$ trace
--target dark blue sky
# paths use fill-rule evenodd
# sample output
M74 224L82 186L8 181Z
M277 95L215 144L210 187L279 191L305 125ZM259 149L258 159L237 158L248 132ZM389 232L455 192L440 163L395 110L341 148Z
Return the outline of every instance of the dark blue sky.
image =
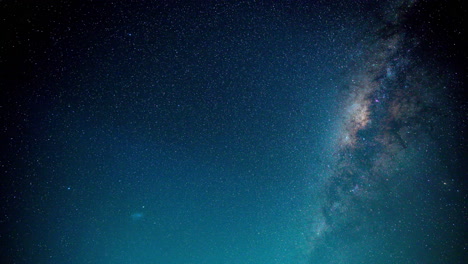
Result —
M3 4L6 39L1 41L2 89L3 155L1 241L4 245L0 257L9 263L364 263L462 263L466 256L466 195L463 160L466 100L459 94L463 89L466 52L451 46L462 43L461 13L445 5L448 15L430 1L391 3L332 1L240 1L232 3L214 1L102 2L23 3L11 1Z

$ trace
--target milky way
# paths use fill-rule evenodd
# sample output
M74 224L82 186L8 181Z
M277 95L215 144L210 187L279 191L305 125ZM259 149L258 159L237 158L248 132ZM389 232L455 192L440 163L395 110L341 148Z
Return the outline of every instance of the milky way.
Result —
M347 80L347 85L343 92L343 102L339 105L341 116L333 146L330 170L325 173L322 204L312 226L312 263L353 263L372 258L372 249L360 255L368 257L361 259L348 258L361 244L369 242L375 233L391 231L381 223L391 223L397 207L403 203L399 197L406 184L401 183L414 176L409 173L399 171L401 167L415 165L421 152L426 152L434 134L434 124L446 118L444 110L439 106L443 99L436 99L434 90L437 89L437 79L420 63L415 62L412 52L418 44L417 39L408 36L405 31L404 12L412 7L412 2L401 5L392 21L385 21L385 25L375 32L372 40L366 43L368 49L362 60L354 64ZM347 261L339 257L347 255Z

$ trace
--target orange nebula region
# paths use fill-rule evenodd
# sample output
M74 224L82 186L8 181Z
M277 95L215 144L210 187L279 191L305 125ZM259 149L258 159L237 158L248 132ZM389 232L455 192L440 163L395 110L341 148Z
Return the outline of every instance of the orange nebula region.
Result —
M371 121L370 117L372 100L372 94L380 89L380 85L379 76L385 73L388 65L388 61L397 51L400 44L401 36L397 35L388 39L384 42L378 44L375 48L377 51L369 56L367 65L357 74L350 80L350 87L351 93L345 107L342 129L338 141L340 147L356 147L357 140L357 133L368 126Z
M369 78L362 78L363 80L359 85L355 87L353 95L350 100L348 104L349 105L345 112L345 118L343 134L340 138L340 142L342 146L352 147L356 145L358 131L365 128L371 121L370 118L370 108L371 102L370 95L375 91L377 84L369 80Z

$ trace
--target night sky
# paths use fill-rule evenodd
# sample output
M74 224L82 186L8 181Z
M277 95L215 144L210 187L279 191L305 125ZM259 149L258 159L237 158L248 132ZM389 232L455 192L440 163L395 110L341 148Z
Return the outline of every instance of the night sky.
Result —
M217 264L225 263L284 264L370 263L447 264L468 263L467 101L465 96L467 64L466 5L463 0L333 1L0 1L0 74L1 152L0 263Z

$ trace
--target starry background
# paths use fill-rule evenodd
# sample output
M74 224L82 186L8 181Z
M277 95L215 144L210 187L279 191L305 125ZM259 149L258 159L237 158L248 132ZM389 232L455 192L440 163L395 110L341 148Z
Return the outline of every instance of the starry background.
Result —
M463 95L467 66L465 27L466 8L461 1L239 1L116 1L1 1L3 37L0 42L2 135L1 174L0 256L2 263L465 263L468 259L466 185L466 99Z

